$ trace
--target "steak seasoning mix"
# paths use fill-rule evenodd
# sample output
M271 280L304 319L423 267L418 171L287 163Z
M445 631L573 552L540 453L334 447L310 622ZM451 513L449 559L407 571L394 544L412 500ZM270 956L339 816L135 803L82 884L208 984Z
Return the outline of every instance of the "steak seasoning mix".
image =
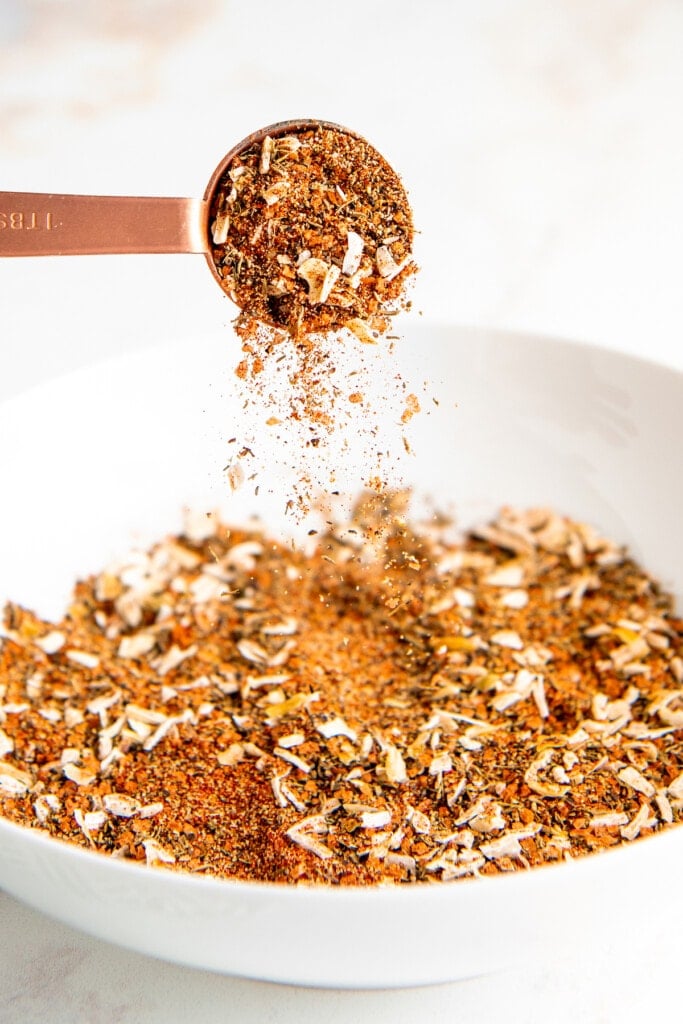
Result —
M497 520L459 537L439 516L420 524L410 519L407 494L387 488L381 469L394 458L379 431L382 413L409 455L404 428L421 410L418 396L388 371L385 385L398 391L402 411L394 418L368 406L362 366L343 377L337 370L340 347L394 342L388 331L413 271L411 211L402 185L382 156L353 134L322 126L263 141L234 158L214 197L211 213L212 255L226 291L242 309L236 326L243 346L237 373L261 418L255 439L230 438L237 453L225 469L232 490L253 480L258 434L272 429L300 476L286 507L305 516L315 491L310 473L319 470L335 486L324 441L341 428L361 432L368 453L364 493L348 523L331 521L298 547L204 514L189 516L183 530L77 583L66 616L53 624L10 602L0 634L0 812L14 822L115 857L228 878L352 885L438 882L515 871L593 852L663 830L683 817L683 628L670 599L627 552L586 525L546 509L502 510Z
M191 517L184 530L78 584L65 619L50 624L14 604L6 608L0 651L0 805L10 820L119 857L233 878L344 884L432 882L522 869L632 841L679 821L683 810L681 621L671 614L671 601L625 552L587 527L545 510L503 511L498 520L454 542L443 527L410 525L398 496L362 500L352 521L311 538L306 549L283 545L261 534L226 527L209 516Z

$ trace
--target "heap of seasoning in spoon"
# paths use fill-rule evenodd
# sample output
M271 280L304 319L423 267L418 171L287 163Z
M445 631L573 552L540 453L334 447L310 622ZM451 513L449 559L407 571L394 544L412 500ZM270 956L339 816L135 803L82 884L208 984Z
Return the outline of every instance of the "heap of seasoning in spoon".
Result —
M345 130L322 126L279 137L267 137L234 157L214 194L210 212L212 255L226 291L241 310L237 325L242 334L259 322L299 339L347 328L367 343L388 329L391 314L405 301L405 283L416 268L411 256L413 225L408 199L401 181L384 158L364 140Z

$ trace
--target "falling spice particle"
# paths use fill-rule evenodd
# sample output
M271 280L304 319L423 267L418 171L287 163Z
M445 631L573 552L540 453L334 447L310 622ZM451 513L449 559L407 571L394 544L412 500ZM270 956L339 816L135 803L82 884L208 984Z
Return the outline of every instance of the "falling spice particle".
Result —
M415 394L410 393L406 396L405 407L404 411L401 417L401 422L404 424L408 423L413 417L421 411L419 400Z
M351 520L310 536L305 550L218 523L215 516L188 517L184 532L78 583L64 621L50 625L18 605L7 604L0 642L0 809L6 818L90 849L161 868L233 878L356 885L442 881L516 871L638 840L683 820L683 692L681 674L683 623L672 613L672 601L626 552L588 527L543 509L511 510L456 542L438 517L423 530L409 522L406 495L367 495ZM526 602L503 600L524 590Z

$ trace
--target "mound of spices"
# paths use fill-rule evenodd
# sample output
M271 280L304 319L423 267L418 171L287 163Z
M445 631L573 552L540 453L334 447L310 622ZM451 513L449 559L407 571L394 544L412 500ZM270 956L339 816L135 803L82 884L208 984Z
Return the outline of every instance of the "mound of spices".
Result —
M279 137L268 137L233 158L211 201L210 214L213 259L226 291L241 310L239 328L248 334L256 321L300 337L348 328L364 341L373 341L373 332L385 332L389 323L388 315L403 297L406 280L416 269L411 257L413 234L412 215L403 184L384 158L366 141L342 129L318 127Z
M589 527L545 510L504 510L496 521L457 540L437 521L420 530L407 519L400 495L391 506L372 497L359 503L354 521L310 538L310 550L279 544L256 532L229 529L210 517L190 517L183 532L78 584L66 618L54 625L15 605L6 607L0 654L0 807L8 819L109 855L192 872L288 883L356 884L433 882L515 871L599 850L659 832L683 817L683 623L672 614L671 600L625 552Z

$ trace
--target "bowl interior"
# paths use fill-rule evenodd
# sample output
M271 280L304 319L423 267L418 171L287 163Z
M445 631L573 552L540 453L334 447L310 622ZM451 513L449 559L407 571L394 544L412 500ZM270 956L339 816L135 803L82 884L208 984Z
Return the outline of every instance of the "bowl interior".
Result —
M232 332L187 341L98 365L60 378L0 406L3 494L0 539L0 601L10 598L57 615L77 574L97 570L133 542L146 543L181 525L181 509L220 510L228 521L242 523L255 514L276 534L303 534L310 524L285 513L300 457L322 486L339 492L341 505L358 493L383 445L391 451L382 466L387 482L406 487L465 525L495 512L502 504L549 506L592 524L629 548L664 585L680 594L683 583L683 550L674 541L683 486L673 469L681 445L679 412L683 383L677 371L588 346L534 337L413 324L391 356L374 351L365 366L364 391L384 435L371 443L354 420L319 449L297 452L295 435L288 449L264 424L268 416L261 399L244 408L244 389L232 373L240 354ZM259 469L254 482L232 492L224 471L234 449L227 442L253 439ZM423 410L404 430L399 424L402 395L392 382L397 375L419 395ZM339 375L358 369L353 353ZM401 432L409 439L411 454L403 450Z

